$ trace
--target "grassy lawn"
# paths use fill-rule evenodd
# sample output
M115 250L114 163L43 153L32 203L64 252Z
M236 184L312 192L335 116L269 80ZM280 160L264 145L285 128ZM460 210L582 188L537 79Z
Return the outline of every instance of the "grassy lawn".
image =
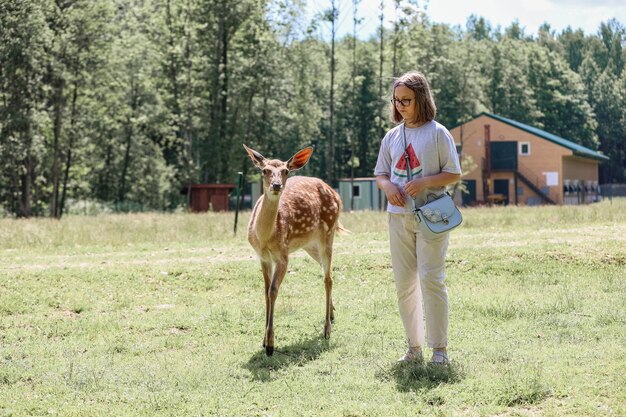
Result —
M485 416L626 416L626 198L582 207L522 207L463 209L465 223L452 234L447 266L450 301L450 367L395 364L405 348L390 266L385 213L371 212L343 213L342 222L352 233L336 237L334 265L336 318L330 340L323 339L324 289L321 268L302 252L294 253L278 299L275 318L276 352L268 358L261 347L265 312L260 265L245 236L248 213L241 213L237 236L233 237L233 214L145 214L0 221L0 416Z

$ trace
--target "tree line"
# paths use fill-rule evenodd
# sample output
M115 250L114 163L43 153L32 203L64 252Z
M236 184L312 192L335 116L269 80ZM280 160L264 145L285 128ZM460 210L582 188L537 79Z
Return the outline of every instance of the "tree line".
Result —
M304 18L305 3L301 0L41 0L0 0L0 215L59 217L81 202L95 203L118 210L172 210L187 202L182 192L192 183L234 183L240 170L249 182L257 179L242 147L242 142L268 156L287 158L305 145L317 148L304 174L318 176L333 184L340 177L371 176L381 139L388 127L389 86L393 77L413 68L428 75L438 107L438 121L451 128L486 110L545 130L606 154L611 160L601 166L601 183L626 182L626 114L625 27L614 19L602 23L594 35L570 27L557 34L546 22L535 35L528 35L517 21L504 28L494 27L482 17L472 15L464 28L432 22L414 1L392 0L396 11L393 17L380 13L380 29L368 39L360 39L357 13L352 16L353 32L338 39L335 32L339 17L334 0L328 0L328 9L310 21ZM331 27L331 40L318 37L317 25ZM355 12L361 1L353 0Z

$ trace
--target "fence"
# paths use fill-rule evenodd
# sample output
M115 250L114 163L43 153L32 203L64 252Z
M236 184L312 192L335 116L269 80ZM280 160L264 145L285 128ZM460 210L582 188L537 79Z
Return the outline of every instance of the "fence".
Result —
M600 187L601 193L604 198L619 197L626 197L626 184L601 184Z

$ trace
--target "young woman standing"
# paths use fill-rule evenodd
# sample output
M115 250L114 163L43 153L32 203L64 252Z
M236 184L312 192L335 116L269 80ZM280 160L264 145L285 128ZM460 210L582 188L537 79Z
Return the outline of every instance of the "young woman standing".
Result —
M448 232L431 239L420 234L411 199L415 199L418 207L427 202L430 195L438 196L445 192L445 186L460 181L461 173L459 159L452 136L446 128L434 120L436 113L436 106L427 80L423 74L416 72L408 72L393 82L391 120L400 124L388 131L382 141L374 173L376 177L378 187L385 192L388 202L388 216L391 257L400 314L408 343L408 350L399 361L421 360L424 341L424 318L426 322L427 345L433 350L431 363L444 364L449 362L447 351L448 339L448 296L445 281L445 258L448 246ZM407 173L410 169L412 181L407 181Z

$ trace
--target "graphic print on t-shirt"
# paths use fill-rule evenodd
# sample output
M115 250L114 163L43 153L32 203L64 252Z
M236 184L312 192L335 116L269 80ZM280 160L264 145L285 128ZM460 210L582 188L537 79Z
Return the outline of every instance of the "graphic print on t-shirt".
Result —
M409 163L412 177L414 177L422 172L422 168L420 162L416 156L411 143L409 145L406 151L409 157ZM396 165L394 169L394 174L400 177L407 177L407 172L406 159L404 153Z

